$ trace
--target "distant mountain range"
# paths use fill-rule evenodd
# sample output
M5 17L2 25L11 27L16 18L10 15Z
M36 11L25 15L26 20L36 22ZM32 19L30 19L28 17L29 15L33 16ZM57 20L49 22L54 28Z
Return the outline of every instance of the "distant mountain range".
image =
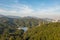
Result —
M12 16L8 15L10 16L0 15L0 23L7 24L11 26L13 25L16 26L34 26L39 25L42 21L42 23L45 22L43 23L54 22L58 22L56 21L60 22L60 20L56 20L48 18L43 18L33 17L29 16L25 17L13 16Z
M21 18L19 16L15 16L7 15L0 15L0 17L4 17L13 18Z

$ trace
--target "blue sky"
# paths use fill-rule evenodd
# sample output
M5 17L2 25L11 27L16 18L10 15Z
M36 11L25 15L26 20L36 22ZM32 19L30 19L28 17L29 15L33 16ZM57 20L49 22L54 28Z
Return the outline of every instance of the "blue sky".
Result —
M60 19L60 0L0 0L0 14L7 15L20 16L22 17L27 16L33 16L43 18L49 18Z

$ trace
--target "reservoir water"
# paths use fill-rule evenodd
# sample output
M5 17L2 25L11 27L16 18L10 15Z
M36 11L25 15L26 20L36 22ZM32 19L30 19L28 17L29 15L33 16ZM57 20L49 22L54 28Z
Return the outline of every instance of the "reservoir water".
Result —
M20 29L24 30L25 33L28 29L28 27L20 27L17 29L21 30Z

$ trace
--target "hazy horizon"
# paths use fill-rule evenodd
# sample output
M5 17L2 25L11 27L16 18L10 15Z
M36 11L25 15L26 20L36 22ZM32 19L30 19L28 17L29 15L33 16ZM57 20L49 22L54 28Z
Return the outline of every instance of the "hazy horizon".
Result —
M47 18L60 19L60 0L0 0L0 14L5 15L19 16L23 17L26 16L31 16L43 18Z

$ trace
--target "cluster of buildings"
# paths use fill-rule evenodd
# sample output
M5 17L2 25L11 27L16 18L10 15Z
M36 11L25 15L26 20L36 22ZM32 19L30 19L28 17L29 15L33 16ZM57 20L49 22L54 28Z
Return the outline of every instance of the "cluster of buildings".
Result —
M60 22L60 20L56 19L57 20L52 20L52 22Z

